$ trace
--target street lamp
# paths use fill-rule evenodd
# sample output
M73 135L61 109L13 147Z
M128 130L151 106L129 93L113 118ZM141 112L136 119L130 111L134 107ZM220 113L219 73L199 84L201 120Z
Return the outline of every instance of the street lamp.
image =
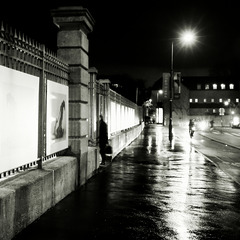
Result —
M157 91L157 105L159 101L159 95L162 95L163 94L163 90L161 89Z
M183 46L187 46L191 45L196 42L196 36L194 32L195 31L189 30L187 30L180 33L180 40Z
M170 144L172 144L173 136L172 127L173 129L172 119L172 115L173 97L173 92L174 74L174 43L172 40L171 45L171 60L170 79L170 85L169 83L170 91L170 95L169 120L169 138ZM196 36L193 30L187 30L180 33L180 37L179 40L183 46L189 46L193 44L196 40Z

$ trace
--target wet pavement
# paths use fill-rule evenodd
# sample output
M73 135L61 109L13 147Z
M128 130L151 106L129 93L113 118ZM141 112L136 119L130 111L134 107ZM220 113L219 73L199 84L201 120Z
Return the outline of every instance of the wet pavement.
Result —
M157 239L172 240L240 239L240 186L221 170L205 158L195 149L190 141L184 141L179 135L171 149L168 139L168 129L158 125L149 125L143 130L142 134L116 157L113 162L106 167L100 169L99 173L91 179L82 187L67 197L19 234L15 239L82 239L87 240L94 239L135 240L146 239L153 240Z

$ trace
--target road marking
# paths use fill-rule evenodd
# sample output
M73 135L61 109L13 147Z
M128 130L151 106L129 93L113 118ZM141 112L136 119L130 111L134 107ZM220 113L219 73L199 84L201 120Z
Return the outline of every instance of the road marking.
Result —
M223 133L226 135L230 135L231 136L233 134L226 132Z
M232 133L232 135L239 137L240 137L240 134L236 133Z

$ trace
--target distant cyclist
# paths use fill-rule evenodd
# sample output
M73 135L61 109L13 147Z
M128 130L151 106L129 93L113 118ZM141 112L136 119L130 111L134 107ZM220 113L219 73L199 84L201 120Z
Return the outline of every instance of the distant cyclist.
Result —
M214 127L214 121L212 119L210 122L210 130L212 131Z
M195 124L193 119L190 119L189 124L189 133L191 138L192 138L195 130Z

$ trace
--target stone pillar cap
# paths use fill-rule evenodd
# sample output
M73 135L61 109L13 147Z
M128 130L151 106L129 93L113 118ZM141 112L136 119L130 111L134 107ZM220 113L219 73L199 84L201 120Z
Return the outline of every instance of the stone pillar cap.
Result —
M94 67L92 67L88 69L88 72L91 73L98 73L98 70Z
M99 82L105 84L110 84L112 82L108 79L99 79Z
M86 34L93 31L93 26L95 22L92 16L88 10L88 9L84 8L81 6L65 6L55 9L51 10L51 14L55 25L64 30L77 30L81 29L85 31L87 33Z

